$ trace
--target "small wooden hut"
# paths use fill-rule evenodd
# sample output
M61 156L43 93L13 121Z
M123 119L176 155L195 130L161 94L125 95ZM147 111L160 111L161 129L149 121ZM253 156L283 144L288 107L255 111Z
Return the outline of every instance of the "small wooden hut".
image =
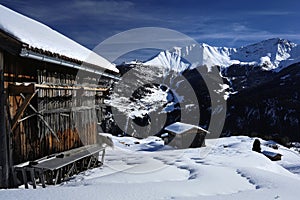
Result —
M263 151L262 154L264 155L272 161L277 161L281 160L282 154L274 152L268 151Z
M105 108L104 99L107 94L114 79L118 79L118 70L108 61L75 42L48 27L0 5L0 126L0 188L12 187L16 185L16 166L22 163L33 161L76 148L97 143L97 123L101 122L103 112ZM62 176L61 171L57 170L57 176ZM27 179L24 175L29 172L23 172L23 179ZM36 172L32 171L32 177L36 176ZM66 166L70 168L75 166Z
M205 136L209 132L198 126L193 125L180 122L176 122L164 128L167 134L163 134L167 137L167 139L166 143L177 148L191 148L200 147L205 145Z

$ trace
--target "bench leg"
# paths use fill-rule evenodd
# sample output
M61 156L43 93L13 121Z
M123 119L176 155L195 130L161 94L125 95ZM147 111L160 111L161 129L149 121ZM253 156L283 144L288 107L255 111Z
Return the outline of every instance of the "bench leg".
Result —
M91 156L88 163L87 168L88 170L90 168L93 157Z
M36 182L34 170L33 168L28 169L30 170L31 180L32 180L33 188L36 189Z
M102 152L101 161L101 165L105 164L104 163L105 149L105 147Z
M56 174L54 184L55 186L57 183L61 183L61 169L58 169L56 172Z
M25 169L26 168L22 168L21 170L22 174L22 176L25 188L28 189L29 188L28 185L27 175Z
M48 184L54 184L53 181L54 176L53 178L54 174L53 171L48 171L43 173L46 173L46 180Z
M13 182L13 187L17 187L18 183L17 182L17 171L15 167L14 166L12 170Z
M47 187L45 185L45 175L43 170L38 170L38 172L40 180L41 183L43 188Z
M74 174L75 163L73 163L72 166L66 174L66 177L70 178L68 177L72 176L73 172Z
M77 163L75 161L74 163L74 174L78 174L79 170L78 172L77 166Z
M87 159L83 158L85 159L82 159L81 163L81 167L80 171L86 170L85 169L85 160Z
M60 172L59 168L56 172L56 174L54 184L55 186L57 184L60 176Z

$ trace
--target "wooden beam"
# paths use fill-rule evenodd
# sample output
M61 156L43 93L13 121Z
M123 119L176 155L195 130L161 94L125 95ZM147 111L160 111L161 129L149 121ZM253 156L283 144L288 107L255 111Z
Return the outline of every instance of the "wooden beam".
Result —
M48 114L59 113L66 113L75 112L88 110L93 109L95 109L95 106L78 106L80 107L64 108L59 109L55 109L43 111L39 112L44 115Z
M36 116L35 112L34 114L32 114L23 118L18 120L18 124L19 123L28 119L34 116Z
M37 92L39 90L37 90L32 94L27 94L25 98L25 99L22 104L17 111L17 112L12 121L12 124L11 129L13 132L16 127L18 123L18 121L21 117L28 106L30 102Z
M78 90L82 89L88 91L106 91L109 89L107 88L96 87L80 86L67 86L48 84L50 85L46 84L35 84L35 86L36 88L47 89L65 90Z
M34 89L45 89L64 90L82 90L100 92L104 92L109 90L109 88L97 86L91 86L93 85L88 86L82 85L64 85L49 83L38 84L36 83L23 83L17 82L15 83L10 85L10 92L15 94L19 94L20 92L25 93L32 93L36 90Z
M2 52L0 50L0 188L7 188L9 185L9 158L8 145L8 141L6 125L5 117L6 103L5 105L6 98L6 94L4 88L4 56Z
M31 83L32 84L25 85L27 84L22 84L18 85L14 84L9 84L8 89L9 87L9 93L13 95L19 95L20 93L27 94L32 94L34 93L36 89L35 90L35 85Z
M29 106L35 113L46 126L50 131L56 139L58 142L59 140L59 139L55 132L54 131L50 126L48 123L43 117L34 107L35 106L32 106L29 102ZM25 101L26 98L21 92L20 95L23 99ZM43 137L39 138L42 140ZM17 121L20 122L20 120ZM26 116L29 117L31 116Z

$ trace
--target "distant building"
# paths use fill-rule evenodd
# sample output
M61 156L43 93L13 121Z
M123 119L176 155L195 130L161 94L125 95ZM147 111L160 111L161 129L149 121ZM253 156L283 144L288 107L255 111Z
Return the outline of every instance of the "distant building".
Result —
M268 151L263 151L262 154L269 158L269 159L273 161L277 161L281 160L282 154Z
M177 148L191 148L200 147L205 145L205 137L208 132L209 134L209 132L202 128L198 126L193 125L179 122L177 122L165 127L165 133L161 135L164 139L166 144L173 146Z

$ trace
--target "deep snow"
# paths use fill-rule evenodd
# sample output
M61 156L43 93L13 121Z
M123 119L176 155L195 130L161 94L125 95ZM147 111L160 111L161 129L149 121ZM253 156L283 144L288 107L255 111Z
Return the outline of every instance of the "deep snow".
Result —
M244 136L206 140L206 147L191 149L185 149L177 150L163 145L163 141L155 136L140 140L128 137L113 137L115 144L114 149L108 149L103 167L87 171L58 186L49 186L45 189L30 190L20 189L0 191L0 199L115 199L136 200L145 199L253 199L299 199L300 193L299 187L300 177L295 169L300 169L300 155L294 151L279 145L279 150L268 147L271 142L261 141L263 150L281 153L283 156L281 161L274 162L262 155L251 150L254 139Z

